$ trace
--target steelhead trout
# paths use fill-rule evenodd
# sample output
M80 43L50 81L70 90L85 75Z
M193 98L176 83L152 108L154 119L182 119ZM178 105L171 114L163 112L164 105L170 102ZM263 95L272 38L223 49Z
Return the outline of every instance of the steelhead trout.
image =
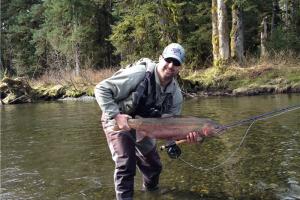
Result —
M212 120L205 118L201 118L186 116L174 116L176 117L158 118L144 118L128 119L128 124L131 129L135 129L137 134L137 141L141 140L145 136L152 138L158 139L173 140L179 140L186 139L187 134L191 132L196 131L200 133L200 137L205 137L204 130L208 128L212 133L208 136L213 136L213 134L218 132L222 126L218 124ZM117 124L114 128L115 131L120 130Z

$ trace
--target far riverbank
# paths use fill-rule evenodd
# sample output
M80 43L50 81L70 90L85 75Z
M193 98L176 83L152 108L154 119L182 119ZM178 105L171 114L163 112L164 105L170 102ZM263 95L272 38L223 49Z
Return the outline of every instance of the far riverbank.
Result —
M212 67L200 70L196 70L186 69L183 65L178 81L182 89L183 94L187 97L220 96L248 96L264 94L300 93L300 59L296 58L291 60L277 60L265 62L263 61L247 66L238 66L234 65L218 67ZM87 96L94 97L94 88L97 83L115 73L120 68L111 68L96 71L92 70L82 70L80 74L76 75L71 71L57 71L49 72L38 79L33 80L29 78L14 78L4 77L0 83L1 100L2 104L8 104L32 102L43 100L54 100L68 98L77 98Z

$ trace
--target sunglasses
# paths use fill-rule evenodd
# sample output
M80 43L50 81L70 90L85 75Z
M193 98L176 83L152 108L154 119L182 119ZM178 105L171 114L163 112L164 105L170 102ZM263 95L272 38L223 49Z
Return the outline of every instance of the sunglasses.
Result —
M164 60L168 63L173 63L174 66L181 66L181 64L177 59L171 58L164 58Z

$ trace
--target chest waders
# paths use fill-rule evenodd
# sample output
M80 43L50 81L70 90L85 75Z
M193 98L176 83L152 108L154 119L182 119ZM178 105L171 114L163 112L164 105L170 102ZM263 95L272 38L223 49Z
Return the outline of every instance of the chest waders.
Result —
M171 108L173 99L171 95L169 94L167 95L162 104L162 105L158 106L155 104L156 92L156 85L154 72L146 71L145 77L143 81L137 86L136 91L132 93L133 97L133 106L135 107L135 111L134 115L138 115L142 117L161 117L162 113L166 112L167 110ZM173 159L174 159L178 158L181 154L181 149L176 144L174 141L170 141L170 142L166 147L168 156ZM150 86L150 91L149 89Z
M121 112L131 115L133 117L137 116L146 117L160 117L164 113L168 113L172 106L173 100L172 94L167 93L161 104L157 104L156 85L154 68L153 65L155 63L142 62L138 64L145 65L147 69L144 78L136 88L123 103L124 105L120 107ZM148 66L152 64L152 68Z

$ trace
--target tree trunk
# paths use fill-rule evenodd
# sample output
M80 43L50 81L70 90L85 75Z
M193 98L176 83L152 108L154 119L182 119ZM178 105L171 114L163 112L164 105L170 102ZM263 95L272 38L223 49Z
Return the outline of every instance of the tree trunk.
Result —
M296 11L299 10L299 5L297 8L297 5L296 0L290 0L290 23L292 27L296 29L296 25L295 20L296 22L295 18L296 20L296 13L297 15Z
M113 53L112 47L110 43L106 42L105 45L106 43L106 60L107 60L104 65L107 67L111 67L113 62L112 59L112 51ZM113 11L113 4L112 0L109 0L108 4L108 8L109 14L107 17L106 15L107 23L110 27L113 23L113 19L111 14ZM109 30L109 34L111 34L111 27Z
M280 20L280 15L279 17L280 12L280 8L279 5L278 0L273 0L272 18L271 25L271 36L278 25Z
M212 7L211 11L212 17L212 38L213 56L213 63L216 63L219 59L219 44L218 27L218 23L217 6L217 0L212 0Z
M242 12L241 8L236 5L233 5L232 8L232 21L231 38L231 58L235 60L241 65L244 61L244 40L243 23Z
M161 36L162 36L162 40L167 41L167 43L170 43L172 41L172 37L169 32L170 31L167 31L169 26L169 22L167 17L169 14L166 5L163 0L157 0L158 5L159 3L158 12L158 16L159 14L158 20L160 28Z
M291 30L295 29L297 24L295 20L296 18L296 13L297 9L298 9L296 4L296 0L286 0L284 3L284 20L286 29Z
M290 26L289 11L289 9L288 0L285 0L283 4L284 15L283 20L284 18L285 27L287 30Z
M267 17L264 17L262 22L261 25L261 55L260 53L261 58L266 56L268 55L266 46L267 36Z
M75 75L78 76L80 72L80 52L79 43L76 43L75 48Z
M300 11L300 0L291 0L291 7L290 5L291 9L292 23L294 23L296 27L296 24L293 22L296 22L296 18L299 17Z
M228 24L226 6L223 0L217 0L218 20L218 25L219 43L219 50L220 60L223 61L227 61L229 58L230 53L229 46L229 39Z
M1 74L5 76L9 76L9 77L14 74L13 57L14 54L13 49L11 46L11 43L9 43L9 45L5 48L7 48L6 52L1 52L0 69L4 74ZM0 77L1 79L4 77Z

